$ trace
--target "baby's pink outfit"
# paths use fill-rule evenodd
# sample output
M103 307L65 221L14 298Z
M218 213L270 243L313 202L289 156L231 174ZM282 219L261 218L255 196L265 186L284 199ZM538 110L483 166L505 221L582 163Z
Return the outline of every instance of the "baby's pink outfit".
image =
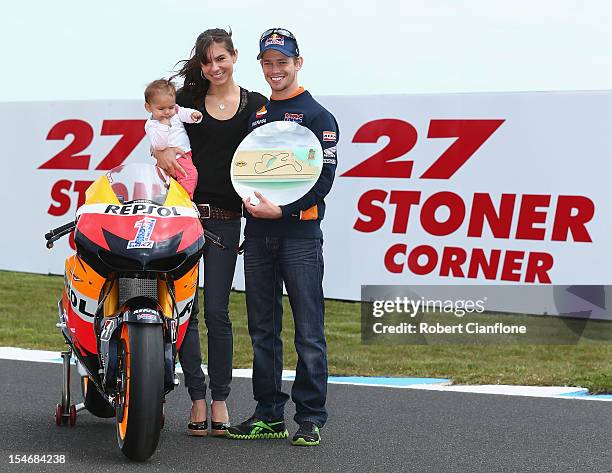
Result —
M190 142L183 123L199 123L201 119L196 121L191 118L191 114L197 110L176 106L176 112L170 119L170 125L163 124L157 120L150 118L145 123L145 131L151 142L152 147L156 150L161 150L171 147L178 147L184 151L189 158L184 158L177 154L177 161L185 171L187 175L177 172L177 180L185 189L192 199L197 184L198 176L198 172L192 161L192 156Z

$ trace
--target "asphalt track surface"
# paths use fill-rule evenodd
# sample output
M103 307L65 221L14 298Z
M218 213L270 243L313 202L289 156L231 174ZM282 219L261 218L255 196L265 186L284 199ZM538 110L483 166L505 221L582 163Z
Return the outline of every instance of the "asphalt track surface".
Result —
M209 437L199 438L186 436L186 418L190 405L186 390L182 385L167 397L166 421L157 451L145 464L131 463L124 458L116 444L113 419L99 419L84 411L79 414L75 427L56 427L52 413L54 406L60 399L61 364L0 360L1 400L2 406L0 426L0 471L63 471L96 473L109 471L262 472L345 472L349 471L402 472L612 472L612 403L591 401L459 393L342 385L330 385L328 400L330 420L322 431L323 439L320 447L294 447L286 440L239 441ZM253 406L250 379L235 379L228 403L233 421L240 421L250 416ZM66 454L65 465L26 465L9 463L9 454ZM292 405L288 404L287 418L290 435L295 429ZM73 368L73 401L81 402L80 392L75 381Z

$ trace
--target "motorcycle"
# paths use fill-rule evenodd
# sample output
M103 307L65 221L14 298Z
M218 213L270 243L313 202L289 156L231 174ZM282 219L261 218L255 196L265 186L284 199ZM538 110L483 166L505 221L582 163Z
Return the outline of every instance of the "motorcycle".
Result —
M48 248L53 248L53 242L74 230L75 254L66 259L62 298L58 303L58 325L68 347L62 354L63 364L62 398L55 410L56 425L75 425L78 410L86 409L95 416L106 418L115 417L117 441L120 449L130 459L143 462L155 452L163 425L165 396L180 383L175 370L177 354L185 335L198 284L199 261L204 249L205 238L222 247L220 238L202 228L197 209L181 186L156 166L137 163L117 167L100 177L87 189L85 202L77 211L75 221L50 231L45 236ZM70 360L75 356L85 403L75 405L70 402Z

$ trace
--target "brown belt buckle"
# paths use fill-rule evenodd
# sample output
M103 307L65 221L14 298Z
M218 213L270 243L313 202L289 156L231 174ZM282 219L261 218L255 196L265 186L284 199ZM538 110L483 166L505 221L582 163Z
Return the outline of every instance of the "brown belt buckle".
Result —
M200 218L203 219L209 219L211 216L211 211L210 204L198 204L197 206L200 214Z

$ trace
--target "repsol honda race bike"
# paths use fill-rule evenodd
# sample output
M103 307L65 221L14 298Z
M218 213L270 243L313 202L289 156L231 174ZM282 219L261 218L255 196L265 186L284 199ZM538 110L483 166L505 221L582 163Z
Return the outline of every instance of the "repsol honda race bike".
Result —
M137 163L116 167L95 181L87 190L85 202L77 211L76 220L46 233L47 247L51 248L56 240L74 230L76 253L65 261L65 285L58 306L59 326L68 347L63 354L62 402L56 406L55 418L57 425L75 425L77 410L85 408L97 417L116 417L116 434L120 450L131 460L144 461L155 452L164 420L163 406L166 396L179 382L175 372L176 356L185 335L198 283L198 265L206 237L222 247L218 237L202 228L197 210L182 187L156 166ZM84 403L78 406L70 403L70 359L76 356Z

